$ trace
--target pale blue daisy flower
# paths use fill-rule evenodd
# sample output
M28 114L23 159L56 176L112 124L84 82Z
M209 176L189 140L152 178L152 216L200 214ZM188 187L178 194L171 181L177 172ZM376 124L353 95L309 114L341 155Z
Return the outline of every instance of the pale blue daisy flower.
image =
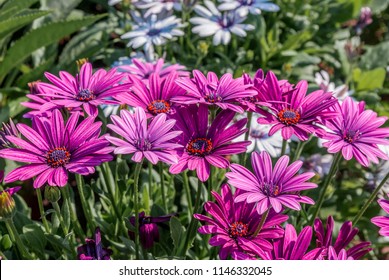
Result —
M280 7L268 0L220 0L218 1L223 3L217 8L222 11L226 11L233 10L237 11L243 15L247 15L249 13L256 15L260 14L262 9L264 11L275 12L279 11Z
M140 0L135 4L136 8L141 9L147 9L147 10L144 15L147 17L148 16L152 14L159 14L164 11L169 11L173 10L180 11L182 10L182 0Z

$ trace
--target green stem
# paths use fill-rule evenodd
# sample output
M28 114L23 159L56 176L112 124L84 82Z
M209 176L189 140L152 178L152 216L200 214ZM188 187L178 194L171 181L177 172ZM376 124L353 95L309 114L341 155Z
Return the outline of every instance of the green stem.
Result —
M248 141L250 133L251 127L252 117L252 113L250 110L247 114L248 121L247 124L247 131L246 131L244 140L247 141ZM243 156L242 165L245 166L247 159L248 153L244 152L246 153L243 153Z
M333 161L329 172L325 178L323 185L322 187L321 185L321 191L318 202L317 202L315 211L311 221L312 225L315 219L318 215L322 206L324 199L326 193L332 179L336 173L339 164L342 157L342 156L341 152L337 153Z
M57 216L59 220L63 231L66 237L67 234L68 235L69 232L68 229L65 224L62 216L60 208L58 202L52 202L52 204L53 206Z
M64 202L68 204L69 212L70 212L70 216L74 229L74 230L77 234L82 240L85 240L85 234L83 231L73 208L73 206L70 199L70 193L69 195L70 190L70 186L68 185L63 188L60 188Z
M84 214L87 221L87 223L92 234L94 233L96 227L95 224L93 217L91 213L91 208L90 210L89 205L86 200L83 189L84 189L84 184L82 176L80 174L76 174L75 176L76 178L78 191L79 191L80 198Z
M159 169L161 184L161 192L162 194L163 206L166 214L168 211L166 198L166 194L165 185L164 179L163 166L161 161L159 164Z
M265 223L269 213L270 209L270 208L264 212L261 218L261 220L253 235L251 236L255 237L257 236L263 227L264 223Z
M372 202L376 197L381 189L389 178L389 171L388 173L380 183L378 186L370 196L366 203L365 203L361 209L355 217L352 222L354 226L355 226Z
M151 162L148 162L148 187L149 197L152 201L153 199L153 190L152 183L153 185L153 180L152 176L153 166ZM149 211L151 211L151 207L150 206Z
M48 234L50 232L50 228L47 221L44 211L42 196L42 194L40 188L37 188L36 190L38 201L38 205L40 213L41 218L45 229Z
M208 179L208 199L210 202L211 198L211 192L213 189L213 182L214 170L212 164L210 167L210 175Z
M187 170L183 172L183 183L184 189L187 199L188 207L188 211L189 219L192 217L193 213L193 207L191 193L189 185L188 175L187 174Z
M10 220L6 220L5 222L7 226L10 231L10 235L12 231L12 234L15 240L16 245L22 256L27 259L31 260L35 259L27 252L26 248L21 239L14 224L12 219L8 219Z
M308 140L304 141L299 141L297 146L293 157L293 161L295 161L299 159L303 150L307 143L309 143L313 137L313 135L311 135Z
M142 167L143 159L142 160L142 161L137 164L136 165L134 177L134 202L135 222L135 249L136 259L139 260L139 187L138 185L140 172Z
M281 156L285 155L286 151L287 144L287 140L283 139L282 143Z
M0 253L0 260L9 260L7 258L1 250Z

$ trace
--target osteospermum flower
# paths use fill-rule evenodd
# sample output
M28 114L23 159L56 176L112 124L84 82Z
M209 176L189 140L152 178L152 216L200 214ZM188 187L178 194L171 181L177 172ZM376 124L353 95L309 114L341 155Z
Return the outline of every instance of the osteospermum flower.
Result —
M302 165L302 161L296 161L289 165L289 156L282 156L277 162L273 169L271 158L267 152L260 152L262 153L252 152L251 161L254 172L254 174L246 168L237 164L231 164L230 168L231 172L226 173L226 177L228 178L231 185L244 191L240 195L236 197L236 201L242 201L246 200L249 203L256 203L256 208L259 214L262 214L271 208L277 213L281 212L283 206L296 210L301 210L300 203L315 204L311 198L305 196L301 196L298 192L303 190L317 188L316 184L306 181L315 175L312 171L294 176L300 169Z
M159 160L170 164L177 163L177 156L174 150L182 147L182 146L171 141L183 132L171 129L175 126L175 120L166 120L166 114L160 114L151 120L149 124L147 122L147 118L145 112L142 108L138 107L133 114L126 110L120 110L120 117L115 115L111 115L112 124L107 125L110 129L122 137L123 139L111 136L106 136L106 139L116 146L114 153L117 154L133 154L132 160L136 162L140 162L145 158L155 165Z
M334 83L330 82L330 78L329 73L323 70L319 71L321 72L315 73L315 81L316 83L320 88L322 90L325 92L332 92L334 97L338 99L340 103L344 101L345 99L346 98L352 94L352 91L349 91L347 85L342 85L337 87L336 88Z
M182 135L177 139L182 146L177 152L179 156L179 162L170 167L171 174L177 174L187 169L192 170L196 170L198 178L203 182L208 179L210 172L210 164L220 168L227 168L230 162L224 157L245 152L249 141L241 141L232 143L230 142L248 130L244 129L247 119L243 119L229 126L233 118L235 113L229 110L223 111L217 115L210 126L208 124L208 116L209 114L207 106L199 104L201 106L192 105L185 108L179 108L173 116L176 121L176 129L183 131Z
M188 104L193 104L198 103L210 105L215 105L223 109L229 109L240 113L244 112L242 107L233 103L237 103L239 99L253 96L257 94L256 90L250 89L250 85L245 85L242 78L234 79L231 74L228 73L223 75L220 80L214 72L208 72L207 77L205 77L203 73L198 70L193 70L194 79L184 78L177 79L177 84L188 92L186 95L175 98L176 103L177 102Z
M380 228L379 234L383 236L389 236L389 216L385 217L386 216L378 216L371 219L371 222ZM389 214L389 200L382 199L378 199L378 202L379 204L386 213Z
M280 7L268 0L219 0L219 2L223 2L222 3L218 8L223 11L228 10L236 10L240 12L244 15L246 15L249 13L256 15L260 14L262 10L270 12L275 12L279 11L279 8Z
M88 238L84 241L87 243L83 245L78 247L77 250L78 255L77 256L79 260L110 260L110 256L111 256L113 252L109 249L105 248L104 249L102 244L100 228L96 228L93 238Z
M328 260L354 260L353 257L351 257L347 256L347 251L344 249L340 250L340 251L338 254L336 251L334 248L335 247L330 246L328 249Z
M328 216L326 229L324 229L323 224L321 220L317 218L314 222L314 228L316 236L316 247L322 249L321 253L317 257L318 260L324 259L328 259L329 253L328 251L331 245L338 256L341 252L341 250L346 248L358 233L358 228L352 227L352 222L348 221L344 222L340 229L339 233L336 240L334 245L332 239L333 235L334 223L332 216ZM348 257L355 259L359 259L373 249L370 248L371 242L361 242L358 244L353 246L346 251Z
M135 107L141 107L150 115L157 115L163 113L169 114L174 113L175 107L172 101L173 101L175 97L184 95L186 92L174 82L178 75L173 72L163 79L157 74L151 74L151 75L146 83L137 79L132 78L133 84L131 88L131 92L118 96L117 99L122 103Z
M321 137L329 142L322 143L329 153L336 153L341 151L344 158L349 160L355 157L358 162L364 166L368 167L371 160L375 165L379 163L378 157L388 161L389 158L383 151L379 149L378 144L387 145L389 144L388 136L389 138L389 128L381 128L387 119L387 117L377 117L377 113L371 110L365 110L365 103L353 101L349 96L342 104L336 107L336 111L340 114L335 118L324 123L331 130Z
M333 118L337 113L327 110L338 101L334 98L331 93L320 90L307 94L308 85L306 81L301 81L292 89L284 93L275 74L269 71L266 76L266 82L262 94L258 97L265 99L259 101L264 101L271 104L269 110L261 110L260 113L264 115L264 118L259 118L257 123L264 124L271 124L273 128L269 131L269 135L273 135L276 131L281 130L282 137L287 140L295 135L302 141L306 141L312 133L321 134L325 132L317 125L322 123L325 119Z
M136 49L143 46L144 51L148 60L153 60L154 56L154 47L157 46L164 45L175 37L184 35L184 32L180 29L186 25L181 23L181 19L174 16L169 16L164 13L158 14L160 15L153 14L147 17L144 17L134 12L130 14L135 22L132 31L126 33L121 36L122 39L131 39L126 46Z
M173 215L168 215L156 217L148 216L145 215L145 212L140 212L138 218L139 216L139 231L140 241L143 247L146 249L153 247L154 243L159 241L159 234L158 225L162 225L170 220ZM135 233L129 230L129 235L131 239L135 239ZM134 227L136 223L135 217L131 217L130 222Z
M271 212L257 235L254 235L262 218L257 212L254 207L250 207L246 202L236 202L236 197L240 192L239 190L233 195L230 187L225 183L221 188L221 194L211 191L216 202L207 202L204 206L205 211L211 216L196 214L193 216L199 220L206 223L197 230L202 234L211 234L213 235L209 241L210 246L220 246L219 255L220 259L226 259L230 256L235 259L254 259L259 257L266 258L266 253L272 249L272 243L268 240L280 238L283 234L283 229L279 225L287 220L289 216Z
M140 9L143 9L147 10L144 15L146 17L152 14L159 14L164 11L170 11L172 10L181 11L182 7L182 0L141 0L136 3L135 2L135 6Z
M59 71L59 78L50 73L45 73L46 78L53 84L39 82L38 87L40 92L40 96L52 99L41 107L41 111L53 110L59 106L67 108L78 108L82 107L89 116L97 116L98 113L97 106L104 104L114 104L118 103L110 99L116 95L129 90L129 86L126 84L118 84L123 78L123 74L117 73L115 69L112 69L108 72L103 69L100 69L93 74L92 71L92 64L87 62L83 64L78 75L74 77L67 72L63 71Z
M23 181L36 176L33 184L35 188L39 188L47 183L51 186L65 186L68 180L68 172L77 173L83 175L87 175L95 172L95 166L99 165L103 162L112 160L113 156L109 154L112 150L109 146L109 142L102 137L99 137L100 133L101 122L96 122L92 116L84 119L78 126L79 114L72 114L65 124L62 116L59 110L54 110L50 119L37 117L33 118L33 128L21 123L17 124L17 128L25 140L14 136L6 136L7 139L14 144L18 148L8 148L0 151L0 157L21 162L25 162L29 164L15 169L6 175L4 182L9 183L19 180Z
M212 1L206 0L204 2L206 8L200 5L196 5L193 10L201 17L194 17L190 19L190 22L196 26L192 28L192 32L197 34L201 37L207 37L213 35L213 44L216 45L222 44L226 45L230 42L232 33L240 37L246 37L247 35L246 31L254 30L254 26L250 24L243 24L247 17L237 12L233 11L220 12Z
M12 119L10 119L9 123L3 123L1 128L0 131L0 149L13 147L14 146L12 142L7 139L7 135L8 136L20 137L20 134L15 125Z

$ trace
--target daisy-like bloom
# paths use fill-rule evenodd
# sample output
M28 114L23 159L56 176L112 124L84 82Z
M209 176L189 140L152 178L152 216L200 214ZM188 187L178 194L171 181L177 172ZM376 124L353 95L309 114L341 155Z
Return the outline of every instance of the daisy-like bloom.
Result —
M147 17L143 17L139 14L132 12L132 17L135 22L132 31L126 33L121 36L122 39L131 39L126 46L136 49L143 46L146 57L149 60L153 60L155 54L154 47L157 46L164 45L175 37L184 35L184 32L180 29L185 26L177 16L169 16L164 13L158 14L160 15L153 14Z
M0 131L0 149L14 147L14 144L6 138L8 137L6 136L13 136L19 138L20 136L20 134L14 123L12 119L10 119L9 123L3 123L1 128Z
M235 114L233 111L225 110L218 114L210 126L208 124L208 116L209 114L207 106L200 104L200 106L192 105L185 108L178 108L173 117L176 121L176 129L183 131L182 135L177 139L182 146L177 152L180 158L178 163L171 166L169 171L173 174L177 174L187 169L192 170L196 170L198 178L204 183L209 177L210 171L210 164L220 168L227 168L230 162L224 157L245 152L247 146L251 143L248 141L242 141L231 143L231 141L235 139L247 131L244 127L248 119L243 119L229 126Z
M317 248L307 253L308 248L310 245L312 239L312 235L313 231L311 226L307 226L302 229L298 236L295 229L292 224L286 224L285 231L283 237L274 241L273 244L273 250L268 253L267 259L278 260L313 260L317 254L322 249Z
M175 149L183 147L172 140L183 132L172 129L177 121L173 120L166 120L166 114L160 114L151 120L149 124L147 122L146 112L138 106L133 114L126 110L120 110L120 117L116 115L111 116L112 123L106 126L125 139L122 139L111 136L106 136L106 139L116 146L114 153L117 154L133 154L132 160L136 162L140 162L145 158L153 164L157 164L159 160L169 164L177 163L177 157Z
M15 202L12 196L22 188L20 187L12 187L14 188L9 188L3 191L0 191L0 221L9 220L10 218L11 220L14 215L16 210L15 206Z
M325 92L332 92L334 97L338 99L340 103L344 101L345 98L352 94L352 91L348 91L348 86L346 85L342 85L337 87L336 88L334 83L330 82L330 78L329 73L323 70L319 71L321 72L315 73L315 81L316 83L320 88L322 90Z
M380 228L379 234L383 236L389 236L389 216L385 217L386 216L378 216L371 219L371 222ZM379 204L386 213L389 214L389 200L382 199L378 199L378 202Z
M112 155L108 154L113 150L109 146L109 142L102 137L99 137L100 133L101 122L95 122L94 117L89 117L84 120L78 125L79 114L72 114L65 125L62 115L59 110L54 110L50 119L37 117L33 118L33 128L21 123L17 124L17 128L21 134L26 140L13 136L6 136L7 139L14 144L18 148L8 148L0 151L0 157L6 158L12 160L29 163L25 166L19 167L7 174L4 181L8 183L19 180L23 181L36 176L33 184L35 188L39 188L47 183L51 186L56 186L61 187L65 186L68 180L68 172L77 173L83 175L91 174L95 172L95 166L99 165L103 162L112 160Z
M147 17L152 14L159 14L164 11L172 11L173 9L177 11L181 11L182 9L182 0L141 0L134 4L139 9L145 9L147 10L143 16Z
M88 238L84 241L87 243L83 245L78 247L77 250L78 255L77 256L79 260L110 260L110 256L111 256L113 252L109 249L105 248L104 249L102 244L100 228L96 228L93 238Z
M339 233L336 240L334 245L332 239L333 235L334 223L332 216L328 216L326 229L324 229L323 224L321 220L317 218L314 222L314 228L316 236L316 248L322 248L321 253L317 257L318 260L328 259L329 255L328 251L331 245L338 257L340 256L341 250L346 248L358 233L358 228L352 227L352 222L348 221L344 222L340 229ZM371 242L360 242L360 243L350 248L346 251L347 256L355 259L359 259L373 249L370 248Z
M172 101L178 96L182 96L186 93L185 90L178 86L175 82L177 75L174 71L163 79L157 74L151 74L147 83L137 79L133 78L133 85L131 88L131 92L118 96L117 99L122 103L135 107L141 107L146 111L148 115L154 116L162 113L171 114L175 112L175 107Z
M218 7L220 11L231 10L237 10L243 14L243 15L247 15L249 13L256 15L260 14L262 10L270 12L275 12L279 11L280 7L268 0L220 0L218 1L223 3Z
M216 105L224 110L229 109L236 112L243 113L244 111L242 107L237 104L238 100L243 98L255 96L257 93L255 90L251 89L251 85L244 84L243 79L241 78L234 79L231 74L228 73L223 75L220 80L214 72L208 72L207 76L198 70L193 70L193 79L189 78L181 78L176 80L177 84L189 93L176 99L175 97L176 102L187 104L195 104L197 103L211 105Z
M230 168L231 172L226 173L226 177L228 178L231 185L244 191L240 195L236 197L236 201L241 201L245 200L249 203L256 203L255 206L259 214L262 214L271 208L277 213L282 211L283 206L296 210L301 210L300 203L314 204L314 202L310 197L302 196L297 192L304 190L316 188L316 184L307 181L315 175L312 171L294 176L300 169L303 163L302 161L296 161L288 166L289 160L289 156L283 156L278 160L273 170L271 158L267 152L260 152L262 153L252 152L251 161L254 172L254 174L246 168L237 164L231 164Z
M123 74L117 73L115 69L112 69L108 72L103 69L100 69L93 74L92 71L92 64L87 62L83 64L80 70L80 73L74 77L67 72L63 71L59 71L59 78L52 74L47 72L45 74L46 77L52 84L40 82L38 86L41 96L51 98L51 102L41 106L41 111L53 110L59 106L67 108L78 108L82 107L88 115L96 117L98 113L97 106L104 104L114 104L118 103L109 99L116 95L129 90L128 84L118 84L123 78Z
M362 34L364 28L369 25L373 22L372 15L372 11L370 7L362 7L361 9L359 18L354 27L357 34L360 35Z
M353 101L349 96L342 104L335 107L338 114L335 118L325 122L326 127L331 131L326 133L321 137L329 142L322 143L329 153L336 153L341 151L344 158L348 161L354 157L363 166L368 167L371 161L377 165L379 162L378 157L389 161L389 157L379 148L377 144L388 145L389 128L381 128L387 119L387 117L377 117L377 113L371 110L365 110L365 103Z
M259 96L266 102L271 103L269 110L260 110L264 117L257 120L259 124L269 124L273 125L268 135L273 135L276 131L281 130L282 137L286 140L295 135L302 141L306 141L311 134L320 134L325 132L319 126L324 120L332 118L338 114L327 109L337 103L337 99L333 98L332 93L320 90L307 94L308 85L306 81L300 81L293 90L283 93L278 80L272 72L266 74L266 84L267 89Z
M51 103L50 102L52 98L45 96L39 96L40 92L38 86L38 84L42 81L33 81L35 82L28 83L28 85L30 89L30 93L26 95L30 100L25 102L21 102L21 106L22 105L32 110L22 116L25 118L32 118L36 116L41 116L50 117L51 115L51 111L41 111L42 106L47 103ZM59 108L62 106L56 106Z
M153 246L155 242L159 242L159 234L158 225L162 225L166 222L170 221L170 220L173 215L168 215L156 217L148 216L145 215L145 212L140 212L138 218L139 216L139 231L140 241L142 245L145 249L149 249ZM129 235L131 239L135 240L135 233L129 230ZM130 223L135 227L135 217L130 217Z
M247 17L235 11L220 12L212 1L206 0L204 2L206 8L200 5L196 5L194 8L195 12L201 17L194 17L190 19L190 22L196 26L192 28L192 32L197 34L201 37L208 37L213 35L213 44L216 45L222 44L226 45L230 42L232 33L240 37L246 37L247 35L246 31L254 30L254 26L250 24L243 24Z
M255 259L259 257L266 258L267 256L266 252L272 250L272 246L269 240L280 238L283 234L283 230L279 225L287 220L289 216L270 212L270 213L257 236L253 236L257 229L262 218L257 212L254 207L250 207L246 202L236 202L236 197L240 192L239 190L233 195L230 187L225 183L221 188L221 194L211 191L216 202L205 202L204 209L211 217L195 213L194 217L199 220L206 223L197 230L202 234L214 234L209 241L210 246L220 246L219 255L220 259L226 259L230 256L234 259Z

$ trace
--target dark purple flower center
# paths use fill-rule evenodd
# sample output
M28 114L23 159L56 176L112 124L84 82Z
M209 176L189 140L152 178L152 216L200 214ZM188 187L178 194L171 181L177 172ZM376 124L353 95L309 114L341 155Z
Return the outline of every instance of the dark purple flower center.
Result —
M147 106L148 111L154 114L155 115L161 113L165 113L169 112L170 108L170 104L164 100L155 100Z
M212 142L210 139L202 138L197 138L195 139L190 141L187 146L186 149L188 153L188 154L197 156L201 157L202 156L208 155L211 151L213 147Z
M240 237L244 237L248 235L248 225L242 222L234 222L234 223L230 225L229 232L230 237L235 238Z
M218 24L224 29L228 29L233 26L234 26L236 22L235 15L234 13L226 12L224 12L221 16L218 21Z
M150 150L152 146L150 142L146 139L139 139L134 142L134 146L139 150L142 151L146 151Z
M250 136L255 139L260 139L267 138L267 133L265 133L262 131L254 129L253 128L250 132Z
M216 93L208 93L204 98L206 102L211 103L221 102L222 101L222 97L220 96Z
M61 166L65 166L69 161L71 156L68 150L64 147L60 147L51 150L47 152L46 157L46 162L49 166L53 168L57 168Z
M362 133L359 132L359 130L355 131L351 130L346 131L348 132L344 132L343 137L344 141L345 141L351 144L357 141L360 137Z
M278 117L280 121L281 122L288 126L292 125L296 125L299 121L300 120L300 116L299 112L293 109L283 109L278 113Z
M147 34L147 35L151 36L155 36L161 33L161 30L160 29L152 28L154 29L150 29Z
M274 197L278 195L279 195L280 191L280 187L276 185L275 186L272 184L268 183L264 183L262 189L264 194L268 197Z
M77 94L75 98L79 101L89 101L95 99L95 94L94 96L93 91L91 91L88 89L81 89Z

